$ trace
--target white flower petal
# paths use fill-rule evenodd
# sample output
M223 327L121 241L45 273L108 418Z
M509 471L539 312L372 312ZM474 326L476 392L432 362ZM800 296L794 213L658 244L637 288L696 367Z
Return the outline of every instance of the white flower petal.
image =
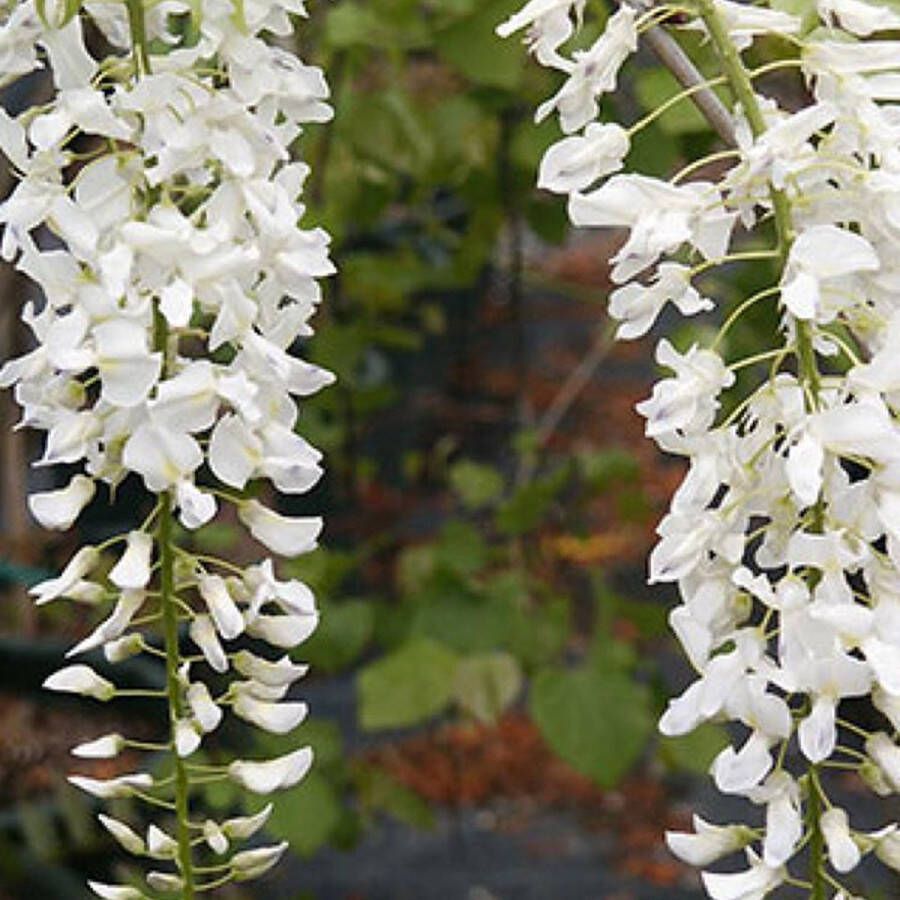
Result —
M84 508L93 499L96 490L94 481L81 474L76 474L64 489L30 495L28 499L29 509L42 527L52 530L67 530L72 526Z
M322 519L317 517L308 517L294 518L283 516L267 508L254 499L242 503L238 508L238 514L241 520L249 529L254 538L274 552L284 557L292 557L307 553L316 548L318 538L322 529Z
M228 772L232 780L251 792L259 794L267 794L277 790L291 787L298 783L307 773L312 765L313 753L311 747L305 747L281 757L263 762L251 762L240 760L233 761L229 766Z

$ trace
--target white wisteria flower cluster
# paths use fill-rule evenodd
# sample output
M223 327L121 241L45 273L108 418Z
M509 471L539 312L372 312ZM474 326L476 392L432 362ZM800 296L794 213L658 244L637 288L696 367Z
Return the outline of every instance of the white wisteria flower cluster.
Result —
M704 889L716 900L756 900L774 892L849 900L845 879L869 854L900 871L900 827L890 820L876 831L863 831L831 797L834 772L856 772L876 795L900 794L900 152L900 40L900 10L860 0L818 0L814 27L778 9L723 0L700 0L650 7L621 5L589 48L563 52L589 7L586 0L532 0L497 30L503 37L524 28L533 55L565 76L559 92L538 110L538 120L556 112L565 137L548 150L540 170L540 186L565 195L574 226L623 228L627 239L613 258L610 310L623 340L646 335L667 303L687 317L718 306L695 286L699 275L728 261L760 259L777 268L776 281L729 312L713 344L681 350L662 338L655 359L671 372L638 407L649 435L667 452L684 457L690 468L658 530L660 539L650 558L650 581L676 583L682 600L669 619L697 678L670 703L659 724L665 735L684 735L706 721L731 722L738 742L719 753L710 770L719 791L744 798L759 809L751 823L712 824L696 816L694 832L666 835L673 853L703 870ZM669 181L622 170L634 134L671 104L630 128L597 120L601 97L615 90L620 69L647 31L662 26L677 39L678 28L703 32L720 66L708 79L730 89L734 147L693 162ZM779 326L760 353L738 361L722 358L725 334L739 325L744 312L765 303L777 312ZM791 107L757 91L759 75L779 68L794 73L803 90L790 92ZM761 35L778 39L782 58L754 70L746 56ZM875 729L851 719L842 705L849 698L869 698ZM723 413L721 397L743 371L760 377ZM769 250L732 249L748 231L769 242ZM708 83L700 81L673 102L685 102ZM717 861L735 854L745 857L723 867Z
M265 479L285 495L304 494L320 480L322 455L298 434L298 401L332 382L331 374L292 355L296 340L311 335L310 321L321 298L318 279L333 273L325 231L300 227L307 166L291 159L290 148L306 123L327 121L332 116L323 72L303 64L288 48L296 18L306 16L303 0L28 0L0 3L0 87L45 68L52 98L15 115L0 110L0 147L19 179L0 209L3 256L40 287L41 301L25 303L23 319L34 335L34 349L2 366L0 385L14 387L24 426L46 433L39 465L76 467L66 487L29 497L33 516L47 529L69 529L100 487L112 494L128 475L139 477L156 502L145 522L127 534L78 550L59 576L32 589L38 605L66 599L98 609L106 617L68 654L72 663L46 679L46 688L106 700L139 692L160 698L171 726L156 744L112 733L75 748L78 758L113 758L124 751L147 750L170 757L162 776L139 771L104 780L73 776L71 782L95 797L143 799L160 817L144 836L127 823L102 815L101 822L124 848L148 862L148 889L185 898L267 872L285 851L286 845L239 847L264 827L271 805L256 815L218 821L201 817L191 788L221 778L262 796L300 782L313 762L308 746L277 759L236 760L221 766L193 764L191 758L227 712L268 732L286 734L304 720L307 705L284 698L306 670L287 654L311 636L319 618L308 586L279 578L271 557L247 567L190 552L176 543L175 519L190 532L213 519L222 505L231 506L254 539L276 555L294 557L314 549L323 523L318 517L285 517L244 490ZM111 664L145 652L166 662L166 690L122 691L82 660L89 651L101 652ZM94 894L112 900L145 897L141 885L90 883Z

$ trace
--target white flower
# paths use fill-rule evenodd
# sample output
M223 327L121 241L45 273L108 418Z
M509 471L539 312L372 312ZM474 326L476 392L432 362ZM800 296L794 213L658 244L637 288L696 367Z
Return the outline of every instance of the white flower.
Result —
M291 518L279 514L267 508L254 499L242 503L238 508L238 513L241 520L249 529L254 538L274 552L290 558L309 552L317 547L317 540L322 528L322 519L315 517Z
M193 682L187 689L186 696L192 712L197 722L204 733L209 733L217 728L223 717L222 709L214 702L206 685L201 682Z
M234 713L241 718L267 731L278 734L285 734L291 731L305 719L308 711L307 705L301 702L293 703L271 703L256 699L248 693L240 692L236 698L233 705Z
M666 379L655 386L651 398L637 405L636 410L647 418L646 433L649 437L656 437L677 431L685 432L705 430L711 424L718 406L716 395L722 388L729 387L734 381L734 376L716 353L693 346L685 355L680 354L664 338L657 347L656 361L677 373L675 378Z
M182 877L177 875L155 871L150 871L146 877L148 885L155 890L166 893L176 893L184 890L184 881Z
M565 68L565 61L555 52L572 34L574 29L571 18L573 11L579 24L587 0L529 0L524 6L496 28L496 34L503 39L524 28L528 28L528 42L533 53L542 65Z
M247 622L246 630L249 635L262 639L273 646L285 649L292 649L304 642L315 631L318 624L318 613L304 615L271 615L259 614Z
M107 759L117 757L125 746L125 741L119 734L113 733L78 745L71 750L72 755L81 758Z
M225 821L221 827L222 832L231 839L244 840L252 836L265 826L274 808L270 802L259 812L250 816L233 818Z
M666 262L659 265L651 285L644 285L633 282L620 287L611 294L609 300L609 311L611 316L621 322L616 334L618 340L631 340L642 336L650 331L666 302L672 302L682 315L689 316L713 309L715 305L709 300L701 297L691 283L689 269L679 264Z
M100 555L96 547L86 546L78 550L57 578L44 581L30 589L30 593L35 599L36 605L42 605L60 597L65 596L72 590L79 586L83 578L91 572L100 560Z
M131 623L132 619L144 604L145 600L145 594L143 590L135 590L129 589L122 592L111 615L97 626L91 634L65 653L68 658L84 653L119 639Z
M183 481L203 463L203 455L197 442L186 433L172 431L151 425L142 425L134 433L125 445L123 452L123 462L130 469L141 475L148 490L155 493L161 492Z
M716 9L737 49L741 50L751 46L754 36L769 34L794 35L800 31L801 22L799 18L779 10L751 6L730 0L715 0Z
M146 587L150 579L150 562L153 549L153 539L151 535L140 531L133 531L128 534L126 550L117 563L109 573L109 577L113 584L124 590L134 590Z
M786 471L791 488L799 501L806 506L813 505L819 497L823 478L823 467L825 459L824 449L817 439L805 432L789 451L786 467Z
M726 874L712 873L705 871L701 873L704 887L712 900L761 900L785 881L786 873L783 867L770 868L748 850L748 858L750 862L750 868L742 872Z
M241 634L244 629L244 620L228 589L228 585L223 578L217 575L202 575L199 579L199 591L211 615L219 634L226 640L232 640Z
M637 47L637 33L635 25L635 14L630 6L622 6L609 18L605 31L588 50L575 52L573 56L574 62L567 81L558 93L539 108L536 114L536 121L541 122L555 110L559 112L561 128L567 135L579 130L596 117L598 110L597 98L615 89L620 68Z
M263 659L246 650L240 650L233 659L234 668L245 677L273 687L282 687L293 683L304 676L308 670L308 666L293 663L287 654L274 662Z
M859 864L861 857L861 852L859 847L853 839L849 826L849 822L847 814L844 810L837 807L833 807L824 811L820 818L819 825L827 847L830 863L838 873L846 873L851 871Z
M237 881L245 880L258 877L272 868L281 858L289 846L288 842L282 842L276 845L238 852L231 860L231 866Z
M876 271L880 265L876 251L866 239L847 230L830 225L818 225L803 231L793 244L785 273L782 295L783 303L793 315L802 320L830 321L841 306L831 308L823 304L827 298L823 295L835 281L857 273ZM837 289L847 290L841 285Z
M312 748L305 747L281 757L263 762L250 762L236 759L229 765L228 772L230 777L241 786L257 794L265 794L294 786L305 776L312 764L313 757Z
M613 258L615 265L611 276L616 283L622 283L657 261L662 254L672 252L688 241L693 244L708 258L720 258L726 251L734 222L734 215L717 212L718 194L707 183L694 182L677 187L661 180L631 173L615 175L597 189L587 194L573 193L569 198L568 211L573 224L580 227L622 227L630 229L629 238Z
M733 825L729 826L718 826L707 822L695 814L692 821L696 833L666 832L665 838L668 847L675 856L693 866L702 867L708 865L725 856L746 846L753 837L752 831L744 826Z
M900 29L900 16L888 7L857 0L817 0L817 7L820 15L825 22L830 24L837 23L844 29L854 34L864 37L878 31Z
M89 881L88 886L92 892L103 900L146 900L146 896L138 890L132 887L120 885L111 885L93 881Z
M771 739L754 730L740 750L736 751L730 746L721 751L713 762L712 773L717 787L724 793L738 794L743 793L757 786L766 776L772 768L773 761L770 749Z
M226 484L239 489L243 489L263 460L263 443L244 423L240 417L232 415L221 418L212 434L209 454L211 467L218 478Z
M105 642L103 646L104 655L109 663L114 663L121 662L142 652L145 646L143 638L140 634L129 634L117 639Z
M600 178L620 169L631 144L627 132L618 125L593 123L586 128L583 135L564 138L549 148L543 157L538 178L538 186L549 191L566 194L587 189Z
M755 789L750 796L754 802L766 804L766 824L763 845L763 861L768 868L776 869L787 862L793 855L803 835L803 819L799 788L794 779L784 771L778 771L771 774L763 785Z
M100 814L98 817L100 822L110 833L120 845L130 852L137 855L143 855L147 848L143 839L127 825L111 817Z
M137 773L104 780L78 776L69 776L67 780L76 787L101 799L111 799L132 796L136 790L142 790L153 787L154 782L151 775L144 773Z
M94 481L80 474L76 474L65 488L44 493L32 494L28 499L29 508L37 521L46 529L59 530L67 530L72 526L84 508L93 499L96 489Z
M227 852L229 845L228 839L220 826L212 820L205 820L203 827L203 836L208 846L218 855L223 855Z
M178 843L169 835L160 829L157 825L151 824L148 829L147 836L147 848L150 856L156 859L173 859L177 856L178 850Z
M43 683L45 689L59 692L79 694L85 696L89 696L102 701L109 701L115 695L115 685L99 675L86 665L72 665L64 668L47 677Z
M189 628L190 637L200 649L210 667L220 674L226 672L228 668L228 661L224 650L219 640L219 634L211 618L202 614L194 617Z
M195 530L207 523L214 518L217 508L215 499L211 494L201 491L190 480L182 479L176 483L176 502L180 512L180 520L183 526L190 530Z
M879 732L870 736L866 741L865 747L868 754L877 765L894 792L900 793L900 749L886 733Z
M176 751L179 757L184 758L189 756L197 750L201 743L201 733L191 720L187 719L180 719L175 722L174 727L174 735Z

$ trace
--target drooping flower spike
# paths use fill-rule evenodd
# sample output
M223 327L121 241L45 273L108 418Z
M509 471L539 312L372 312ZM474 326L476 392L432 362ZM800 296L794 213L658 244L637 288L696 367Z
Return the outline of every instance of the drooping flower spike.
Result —
M668 302L686 317L715 309L715 298L702 297L694 281L705 271L736 260L770 259L779 269L774 283L729 311L713 345L679 350L663 337L655 359L671 372L638 407L649 435L666 451L685 457L690 469L661 524L649 565L651 582L676 582L682 599L669 621L698 677L668 705L659 725L666 735L682 735L708 720L737 722L740 740L720 753L710 769L718 789L760 806L764 827L712 824L697 816L694 833L667 835L672 852L704 870L703 885L714 900L753 900L779 890L806 890L813 899L854 896L840 880L870 854L900 870L896 821L873 833L862 833L829 794L832 771L856 771L878 795L900 792L900 256L900 42L890 38L900 19L893 9L862 0L819 0L817 29L780 9L721 0L620 6L592 47L566 54L567 41L591 5L572 1L528 4L497 29L501 37L528 27L527 41L539 62L565 73L565 84L537 111L538 120L557 112L564 137L548 150L540 170L539 185L568 196L570 218L577 227L619 227L627 238L613 260L610 311L624 340L647 334ZM679 29L702 32L716 51L720 69L710 77L728 86L734 101L729 113L736 146L691 163L669 182L625 170L631 137L668 107L708 89L702 79L631 127L597 120L600 97L615 90L619 72L645 32L662 24L676 40ZM771 346L741 361L722 358L729 331L757 304L772 304L781 318ZM786 108L757 90L758 76L779 68L800 73L810 100L803 109ZM742 55L760 36L778 37L789 56L753 71ZM884 719L873 734L844 716L842 702L869 696ZM723 415L721 397L742 370L761 374L757 384ZM770 250L734 248L737 223L770 241ZM741 853L747 862L741 871L709 871L719 859ZM723 172L714 180L703 180L702 171ZM727 169L704 165L727 159Z
M101 822L126 850L153 863L149 888L188 897L261 875L280 859L285 845L239 849L264 826L268 814L219 822L198 817L191 783L220 777L260 795L297 784L313 762L309 747L274 760L235 760L223 766L195 766L190 759L228 713L267 731L284 735L304 720L307 705L284 698L306 669L283 654L307 640L318 622L314 597L304 584L278 579L272 558L246 568L180 548L174 541L174 517L190 532L213 520L221 504L232 505L254 539L275 555L297 556L316 548L322 520L289 517L242 493L251 481L269 481L277 491L299 495L313 488L321 475L321 455L296 433L299 401L331 383L331 374L293 355L296 339L308 336L321 293L318 280L333 273L326 232L301 225L307 165L292 160L289 149L307 123L327 121L332 115L324 75L282 47L306 12L303 0L166 0L152 3L141 0L28 0L0 5L0 84L46 69L54 87L52 99L16 115L0 110L0 148L19 178L0 210L3 257L36 283L42 299L26 303L22 317L35 337L33 349L0 368L0 385L14 388L24 425L46 434L39 466L74 465L80 469L65 486L32 495L28 505L42 527L67 530L104 484L112 492L130 475L140 478L156 504L147 520L126 534L78 551L60 575L33 588L38 604L68 599L102 608L104 619L68 654L73 662L48 678L45 687L107 701L122 693L80 658L100 649L111 664L143 652L165 659L167 688L156 693L170 724L157 743L136 742L126 734L108 734L74 748L80 759L111 759L126 750L155 749L171 758L167 775L136 772L104 780L72 775L71 783L100 799L130 797L146 800L162 818L143 838L129 825L102 815ZM95 895L106 898L143 897L139 886L90 883ZM230 678L230 687L214 694L203 680L208 671ZM183 659L178 645L183 633L197 652ZM233 643L246 635L259 646L237 651Z

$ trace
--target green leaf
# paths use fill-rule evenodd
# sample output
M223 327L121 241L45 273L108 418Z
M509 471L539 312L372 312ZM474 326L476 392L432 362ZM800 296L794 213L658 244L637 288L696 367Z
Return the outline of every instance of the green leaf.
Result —
M569 480L570 470L568 465L564 465L551 474L523 486L499 508L496 519L497 526L501 533L511 536L523 534L536 528L543 520L549 511L554 501Z
M605 450L579 453L576 459L582 477L598 492L605 491L613 487L637 482L640 472L638 462L632 453L624 449L615 448Z
M393 6L380 9L352 0L343 0L330 11L326 21L325 34L327 42L335 49L346 49L356 46L382 48L403 48L410 49L427 47L431 39L429 31L418 10L405 8L396 0L392 0Z
M368 765L360 765L354 773L356 786L360 803L367 810L387 813L399 821L417 828L431 828L434 824L434 814L428 805L414 792L394 779L384 770Z
M262 758L280 756L291 752L302 746L310 746L313 750L316 770L320 772L326 769L339 769L344 761L343 739L340 728L335 722L322 718L309 718L287 735L280 735L258 731L254 732L254 756Z
M668 70L661 67L640 69L634 80L635 91L639 101L645 110L650 111L656 110L683 90ZM671 107L657 119L658 128L666 134L675 136L707 132L710 126L689 98L685 98Z
M471 510L477 510L489 505L499 498L504 488L503 477L496 467L467 460L461 460L450 467L449 480L452 489L465 507Z
M481 722L490 723L495 722L517 698L523 686L523 673L517 660L508 653L488 653L463 659L458 666L454 682L454 697L462 709Z
M570 623L570 603L568 597L547 595L534 589L542 587L534 578L520 571L499 572L484 583L483 591L492 607L498 609L497 620L502 629L497 646L508 649L527 669L549 663L563 648L569 635ZM476 649L470 645L469 650Z
M339 796L333 785L319 773L313 769L297 787L280 794L267 825L267 831L276 838L288 841L294 851L305 857L310 856L328 842L342 817L342 808Z
M492 602L457 577L442 571L431 580L429 591L420 595L411 625L413 633L431 637L461 653L497 650L505 646L512 627L513 611L505 604Z
M396 579L401 592L405 594L414 594L421 591L434 572L436 560L435 548L433 544L419 544L405 547L399 554L396 566Z
M370 604L362 600L353 600L324 606L317 631L301 648L301 656L315 668L328 672L335 672L346 668L362 654L372 637L374 626L374 612Z
M527 58L517 40L503 41L495 35L494 30L519 4L518 0L487 0L470 16L440 31L437 36L437 47L439 55L462 74L476 84L514 91L522 81L527 63Z
M440 567L461 576L472 575L482 570L487 561L488 547L483 534L475 527L465 522L451 519L445 524L435 549L435 562Z
M236 525L224 522L211 522L192 534L194 545L196 549L202 552L217 555L224 555L234 550L236 544L242 536L242 532Z
M458 656L437 641L421 637L412 639L395 652L367 666L359 673L357 681L359 694L359 719L361 727L368 731L408 727L426 721L446 709L452 697L453 680L458 663Z
M700 726L689 734L677 737L663 737L660 741L659 752L663 760L674 768L705 775L718 753L730 743L727 733L723 727L709 722Z
M649 691L620 673L606 673L587 668L573 671L546 669L538 674L532 687L530 702L531 714L547 742L561 758L603 787L615 786L638 760L654 728Z

